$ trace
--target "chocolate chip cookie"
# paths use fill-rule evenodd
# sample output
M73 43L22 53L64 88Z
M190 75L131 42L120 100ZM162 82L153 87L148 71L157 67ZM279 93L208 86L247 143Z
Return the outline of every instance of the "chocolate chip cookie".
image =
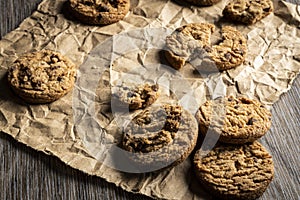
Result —
M114 23L119 21L123 19L128 12L130 7L130 0L69 0L69 6L72 13L77 19L84 23L94 25L106 25Z
M125 108L129 108L129 110L135 110L148 107L149 106L155 102L159 96L159 85L157 84L153 84L151 85L147 83L143 85L139 85L135 87L131 88L128 87L123 85L115 88L113 95L114 100L119 101L118 105L115 106L117 106Z
M241 145L236 145L220 144L215 147L206 155L202 155L201 150L197 151L194 157L194 168L197 178L207 190L211 194L221 199L256 199L262 195L272 180L274 175L274 167L272 157L259 142L255 141L254 143L249 143Z
M210 6L215 4L221 1L222 0L183 0L183 2L187 2L197 6Z
M186 159L193 149L195 147L198 135L198 130L197 123L194 116L180 106L176 105L168 105L152 107L143 111L132 120L124 130L124 133L122 143L122 147L127 151L131 153L130 157L139 167L151 168L155 170L161 169L170 166L174 166L180 163Z
M208 130L212 130L220 136L219 141L225 143L240 144L248 142L252 142L258 139L264 135L269 129L271 125L271 113L258 101L242 97L236 98L232 96L220 98L213 100L208 101L202 105L200 107L196 114L196 118L199 123L200 132L205 135Z
M272 12L273 12L273 4L272 0L231 0L226 6L223 11L223 16L234 21L243 22L241 23L248 24L252 24L260 20L268 15Z
M178 69L182 68L185 64L187 62L191 63L195 68L201 72L211 72L227 70L241 65L245 59L247 51L247 42L244 36L234 28L229 26L224 26L222 29L222 41L215 45L211 45L211 36L215 29L214 25L206 23L201 23L195 24L196 23L186 25L175 30L171 35L166 38L166 45L167 49L164 55L173 68Z
M60 98L66 94L71 90L73 86L75 81L76 71L76 66L66 57L61 55L60 53L49 50L43 50L32 53L29 53L22 56L16 60L8 70L8 81L13 91L28 103L49 103L54 101Z

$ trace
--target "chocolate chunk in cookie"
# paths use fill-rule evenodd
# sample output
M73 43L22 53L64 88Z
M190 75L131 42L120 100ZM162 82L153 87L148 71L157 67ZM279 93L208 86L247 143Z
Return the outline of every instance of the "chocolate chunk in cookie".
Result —
M148 107L149 106L155 102L159 96L159 86L160 85L156 84L151 85L147 83L148 84L141 85L131 88L128 87L123 85L118 87L114 88L115 90L113 95L114 99L120 102L121 103L115 106L129 108L129 110L135 110Z
M66 94L71 90L73 86L75 81L76 71L76 66L67 58L59 53L48 50L43 50L37 52L26 54L17 59L9 69L8 72L8 81L10 85L14 92L27 102L32 103L49 103L54 101L60 98Z
M271 114L269 110L262 106L262 104L257 101L242 97L237 98L231 96L208 101L201 106L200 107L196 114L196 118L199 123L201 133L205 135L209 129L215 132L220 136L219 141L225 143L240 144L248 142L252 142L258 139L264 135L269 129L271 125Z
M222 0L181 0L181 1L190 3L197 6L210 6L215 4L221 1Z
M262 195L272 180L274 175L274 167L272 157L259 142L255 141L254 143L249 143L241 145L236 145L220 144L215 147L206 155L202 155L201 149L197 151L194 157L194 169L198 180L209 193L220 199L256 199Z
M79 20L84 23L94 25L106 25L114 23L119 21L123 19L128 12L130 7L130 0L69 0L69 3L70 9L73 15Z
M130 157L135 163L141 167L151 168L156 170L170 166L177 165L186 159L193 149L195 147L198 135L198 129L196 120L191 114L180 106L166 105L159 107L150 107L150 109L144 110L133 119L124 130L124 134L122 142L122 147L129 152L131 152Z
M272 12L273 12L273 4L272 0L231 0L226 6L223 11L223 16L231 20L241 22L245 24L252 24L260 20L268 15Z
M215 45L211 45L211 36L215 29L214 25L206 23L201 23L197 24L189 24L175 30L171 35L166 38L166 45L167 49L164 55L173 68L178 69L182 68L185 64L187 62L191 63L195 68L201 72L211 72L227 70L241 65L245 59L247 51L247 42L243 35L233 27L225 26L222 29L222 41Z

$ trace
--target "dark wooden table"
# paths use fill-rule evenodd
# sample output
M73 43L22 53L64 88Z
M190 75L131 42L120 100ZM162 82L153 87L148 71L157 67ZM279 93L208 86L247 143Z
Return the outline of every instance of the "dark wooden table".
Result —
M150 198L140 195L136 195L126 192L119 188L99 178L88 176L81 172L73 169L67 166L56 158L35 151L17 142L5 134L0 133L0 175L1 179L0 184L0 199L6 200L15 199L72 199L125 199L140 199L145 200ZM277 199L300 199L300 169L299 148L300 110L300 77L298 77L293 84L292 88L288 93L283 95L280 100L273 107L273 125L270 132L265 137L263 142L268 145L274 158L276 169L276 174L275 178L267 192L272 194L276 193ZM0 37L15 29L22 20L29 16L41 0L0 0ZM268 199L268 194L262 199ZM294 185L289 185L291 180Z

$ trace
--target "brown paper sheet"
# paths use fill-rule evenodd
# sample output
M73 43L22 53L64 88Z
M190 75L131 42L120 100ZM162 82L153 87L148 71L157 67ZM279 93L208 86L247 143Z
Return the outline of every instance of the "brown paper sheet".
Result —
M261 21L252 26L233 25L247 37L249 52L244 65L226 72L213 74L206 76L192 73L189 67L177 74L170 68L161 65L159 54L165 35L181 25L194 22L207 22L214 23L218 27L229 23L220 18L226 0L214 6L202 8L180 5L170 0L133 0L130 12L122 22L103 27L88 26L69 19L68 13L64 14L64 1L45 0L39 5L38 9L15 30L4 37L0 42L0 130L12 136L17 140L35 149L57 157L70 166L92 175L96 175L123 188L128 191L144 194L153 198L170 199L207 199L207 195L193 178L190 159L185 161L177 167L154 173L136 174L121 172L103 164L96 159L110 160L104 156L105 150L99 148L99 135L85 132L81 128L87 126L79 122L90 113L86 98L87 93L94 97L95 103L92 107L92 114L98 113L90 116L105 134L107 145L111 146L119 136L118 123L124 123L122 116L114 116L107 111L110 101L111 88L109 82L114 86L130 80L134 80L133 84L150 80L162 85L162 97L159 102L175 100L181 103L192 112L209 97L215 97L230 94L240 94L257 99L269 106L276 102L281 94L289 90L293 81L300 70L300 23L299 6L283 2L275 2L275 12ZM58 51L72 59L80 68L78 72L78 78L74 92L49 105L29 105L24 103L13 94L7 85L6 76L7 68L22 53L45 48ZM120 34L129 40L134 47L132 51L121 40ZM143 44L145 37L150 44ZM95 83L97 87L90 87L90 83ZM188 98L192 103L184 105ZM96 68L96 74L91 73Z

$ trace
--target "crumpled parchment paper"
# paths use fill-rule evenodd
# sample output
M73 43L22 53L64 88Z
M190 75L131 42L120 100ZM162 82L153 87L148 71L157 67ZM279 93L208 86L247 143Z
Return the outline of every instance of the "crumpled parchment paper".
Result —
M90 105L85 103L90 101L95 103L92 107L96 123L108 134L108 143L112 145L118 136L118 122L115 116L107 111L110 104L111 87L130 80L136 83L147 81L158 82L162 87L162 95L161 102L175 100L192 112L208 98L213 98L229 94L242 95L258 99L266 105L270 106L279 99L280 95L289 90L293 81L300 70L300 23L299 6L279 1L275 3L275 12L252 26L235 25L223 19L221 13L227 1L223 1L214 6L201 8L178 3L168 0L131 0L131 10L125 19L115 24L102 27L84 25L73 19L65 9L65 1L44 0L39 6L37 10L16 29L4 37L0 42L0 131L9 134L17 140L39 151L56 156L68 165L89 174L98 176L121 187L126 190L137 193L141 193L154 198L171 199L205 199L209 198L194 179L190 159L173 168L158 172L137 174L121 172L103 164L95 158L101 157L97 152L97 140L92 149L88 147L99 135L80 133L80 124L83 117L89 114ZM161 64L162 60L157 49L152 51L146 48L157 48L161 50L165 35L181 25L194 22L207 22L215 24L219 28L224 25L233 25L247 37L249 51L245 63L241 66L229 71L207 75L191 73L191 65L180 72L175 72L165 64ZM80 67L78 71L78 80L73 92L53 103L44 105L28 105L14 95L8 86L6 78L7 68L18 56L24 53L45 48L58 51L67 56ZM125 34L136 46L132 52L123 44L123 52L119 52L123 37L114 37ZM139 43L140 34L151 34L147 38L151 45L147 46ZM94 68L97 72L93 77L88 76ZM92 99L85 99L87 94L91 94ZM88 88L90 83L95 83L95 87ZM180 80L185 80L184 84L178 84ZM187 86L190 90L186 91Z

